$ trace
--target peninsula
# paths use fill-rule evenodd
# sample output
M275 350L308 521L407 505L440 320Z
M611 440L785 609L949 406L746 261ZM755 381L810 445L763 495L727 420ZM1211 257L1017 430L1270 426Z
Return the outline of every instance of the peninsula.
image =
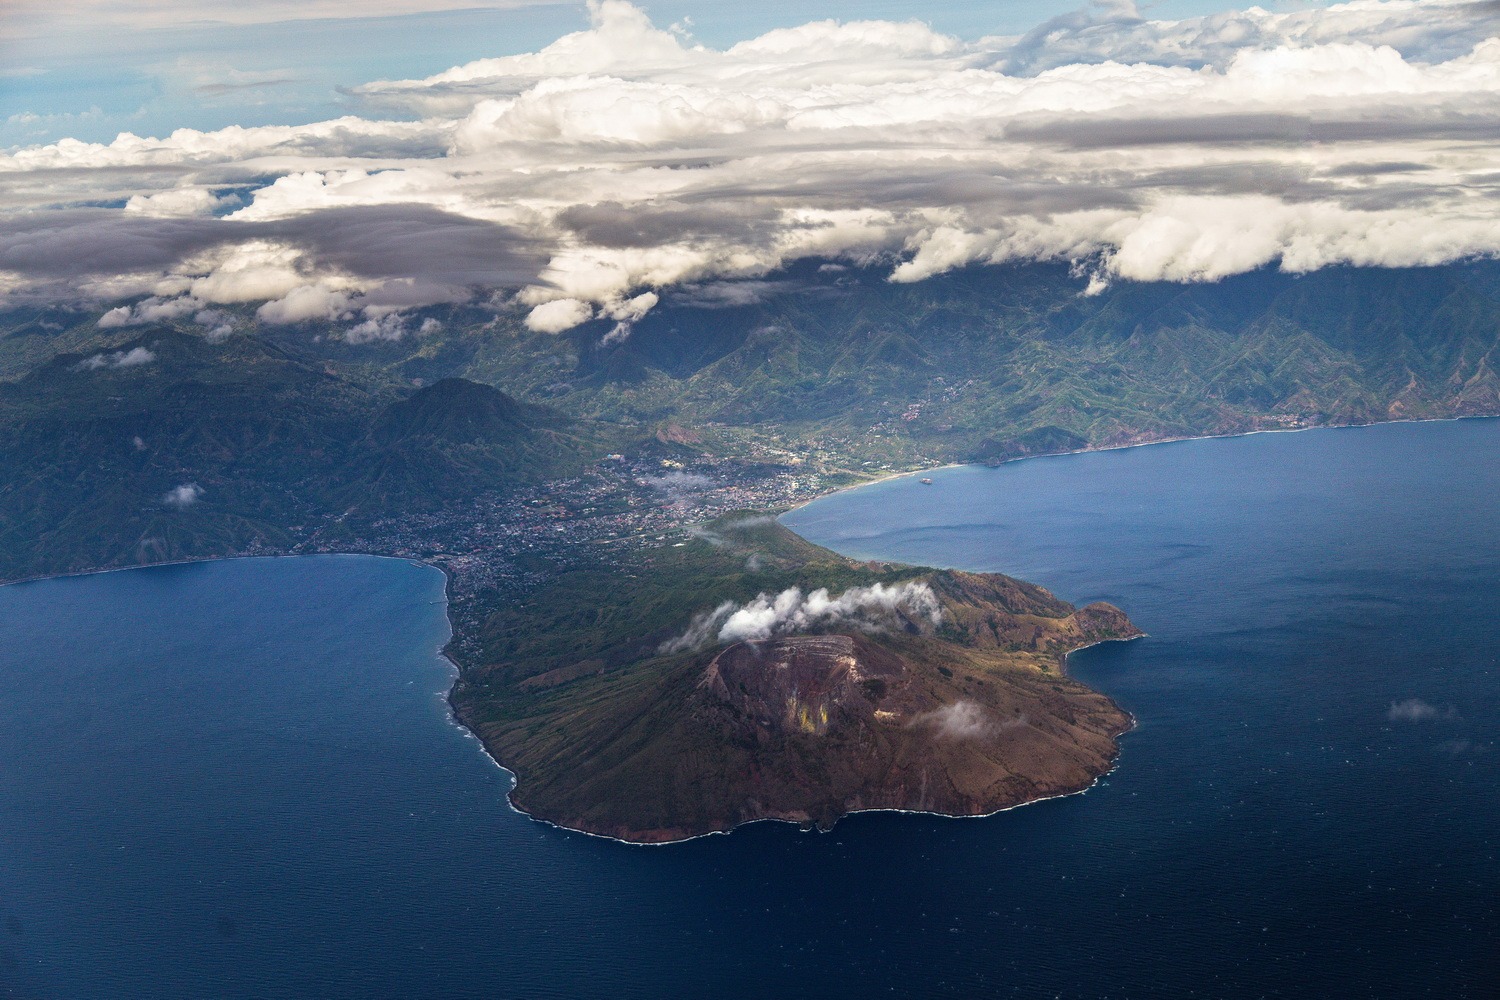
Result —
M582 570L563 574L524 599L497 609L483 627L482 655L463 671L450 696L458 716L518 779L511 801L526 813L571 829L638 843L671 842L772 818L826 829L851 812L886 808L970 817L1086 788L1110 768L1130 717L1106 697L1065 676L1064 656L1083 645L1141 635L1121 611L1104 603L1076 609L1041 588L1002 576L852 561L807 542L766 516L735 514L715 520L690 542L647 552L631 571Z

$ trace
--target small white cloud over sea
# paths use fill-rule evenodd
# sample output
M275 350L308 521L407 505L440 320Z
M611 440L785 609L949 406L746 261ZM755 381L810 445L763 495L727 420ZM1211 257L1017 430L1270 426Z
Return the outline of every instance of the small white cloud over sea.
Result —
M178 486L169 491L162 499L162 503L167 506L179 509L184 509L196 503L206 491L196 483L186 483Z
M1450 705L1440 708L1419 698L1410 698L1392 702L1387 712L1387 717L1390 721L1405 722L1418 722L1442 718L1453 718L1457 713Z

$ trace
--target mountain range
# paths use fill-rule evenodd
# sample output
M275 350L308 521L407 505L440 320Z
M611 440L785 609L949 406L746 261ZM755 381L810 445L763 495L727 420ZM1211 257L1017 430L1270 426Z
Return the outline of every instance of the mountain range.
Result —
M102 326L98 311L19 310L0 319L0 459L8 472L0 492L0 578L283 547L314 519L335 542L339 523L394 516L576 472L608 453L709 454L748 461L793 463L823 473L825 482L952 461L985 461L1198 435L1500 412L1500 264L1488 261L1421 269L1331 268L1300 276L1267 270L1204 284L1119 282L1091 294L1086 278L1053 264L972 268L913 284L892 284L880 272L813 261L757 281L677 289L619 339L600 321L558 335L527 330L518 306L429 309L432 333L356 344L330 324L255 325L247 312L231 322L240 332L211 339L189 319L124 329Z

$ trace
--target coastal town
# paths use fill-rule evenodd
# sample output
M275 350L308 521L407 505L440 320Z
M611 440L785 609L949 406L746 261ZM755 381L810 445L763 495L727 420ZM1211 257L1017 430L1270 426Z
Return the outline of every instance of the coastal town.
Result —
M868 477L811 466L794 458L747 461L699 454L668 458L651 453L635 456L611 454L576 476L474 497L470 502L431 511L377 519L361 526L351 538L342 522L316 529L286 553L366 553L418 560L441 568L448 576L449 613L455 636L448 652L460 660L477 651L478 625L497 598L519 595L560 571L586 566L620 566L637 559L645 548L684 543L702 522L735 510L780 511Z

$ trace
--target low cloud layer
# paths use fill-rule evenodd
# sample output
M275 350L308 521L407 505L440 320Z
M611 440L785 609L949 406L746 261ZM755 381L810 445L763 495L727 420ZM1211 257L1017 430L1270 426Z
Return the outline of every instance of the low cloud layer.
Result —
M773 595L763 593L744 605L727 600L712 611L698 614L684 634L660 645L660 653L669 654L699 648L713 643L724 644L748 640L761 640L831 627L847 627L865 631L877 631L892 627L904 617L927 622L934 627L941 622L941 607L932 589L925 582L909 581L903 584L850 588L834 599L824 587L805 594L796 586Z
M112 352L103 352L89 356L75 366L76 371L91 371L108 368L132 368L147 365L156 360L156 354L144 347L138 346L131 349Z
M790 260L812 257L886 267L892 281L916 281L974 262L1071 260L1095 290L1116 279L1204 281L1268 265L1299 272L1335 264L1410 267L1500 252L1500 4L1459 0L1364 0L1284 14L1252 9L1177 22L1151 21L1123 1L1051 20L1023 37L959 41L915 23L818 21L717 50L694 45L622 0L592 3L593 26L531 54L481 60L419 80L376 81L349 92L364 114L321 123L54 143L0 155L0 288L9 296L152 297L150 308L188 312L223 303L256 303L262 323L344 320L376 337L381 318L415 306L493 296L520 304L532 329L555 333L597 319L603 337L617 341L672 288L714 289L726 301Z
M203 217L156 217L100 208L41 210L0 218L0 275L12 275L12 296L75 297L80 290L98 300L145 295L146 299L110 310L101 321L104 326L123 326L195 316L213 305L255 303L260 322L291 323L313 320L376 320L405 308L467 299L488 289L519 285L533 276L546 258L525 238L509 228L419 205L398 204L315 209L285 218L259 222Z

